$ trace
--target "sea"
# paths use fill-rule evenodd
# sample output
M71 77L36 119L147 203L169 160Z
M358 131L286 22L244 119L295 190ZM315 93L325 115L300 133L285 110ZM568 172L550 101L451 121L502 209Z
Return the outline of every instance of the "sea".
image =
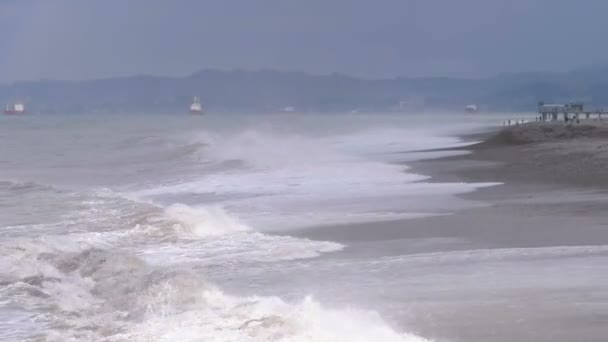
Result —
M432 318L452 286L476 286L475 276L466 278L471 284L455 283L461 270L445 265L480 258L494 260L496 254L486 251L431 253L407 253L427 244L458 244L450 239L423 239L403 241L374 238L374 223L440 215L483 204L458 196L496 183L435 182L407 167L413 161L467 153L466 146L472 143L458 137L501 123L500 118L442 113L413 115L398 113L342 114L210 114L202 116L125 113L121 115L30 115L0 118L0 341L17 341L430 341L428 321L440 328L444 322ZM306 231L341 228L345 235L352 224L369 227L369 240L355 243L308 238ZM484 273L484 267L464 270ZM453 315L466 314L450 306ZM419 321L428 322L422 330Z

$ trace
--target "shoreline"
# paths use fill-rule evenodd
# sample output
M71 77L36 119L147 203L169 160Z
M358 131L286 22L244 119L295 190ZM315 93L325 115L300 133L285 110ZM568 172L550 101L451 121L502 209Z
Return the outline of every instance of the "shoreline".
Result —
M306 229L295 233L304 238L342 243L347 246L343 251L327 254L320 258L358 260L363 263L380 260L399 260L390 271L400 275L383 284L384 291L397 288L400 294L389 301L407 309L412 313L395 318L403 327L436 341L476 342L539 341L604 341L608 331L603 323L608 316L608 277L604 276L608 242L608 176L593 177L592 181L576 178L594 176L584 171L599 147L608 143L598 138L590 138L544 141L525 144L504 144L488 143L498 132L488 134L484 142L465 148L470 154L407 162L409 172L419 173L432 177L422 182L500 182L504 184L475 190L455 197L485 205L455 211L446 215L380 222L327 226ZM548 167L558 170L553 176L545 176ZM421 258L428 258L429 262L416 263Z
M424 182L438 183L455 182L475 183L498 182L502 185L479 188L472 192L456 195L465 200L483 204L441 215L379 222L336 225L308 228L295 232L296 235L317 240L333 241L350 245L363 241L378 240L386 241L416 239L451 240L455 243L430 244L423 249L415 248L413 252L441 252L466 248L522 248L559 246L608 245L608 196L604 195L608 188L608 172L604 175L595 171L586 173L585 164L608 162L608 152L604 159L595 160L591 157L599 145L608 149L608 140L589 139L548 142L536 142L528 144L507 144L487 143L504 129L497 130L463 136L463 140L483 142L463 148L453 148L433 151L466 150L469 154L407 162L408 171L429 176ZM397 248L393 253L412 253L406 248ZM555 171L548 174L548 167ZM571 227L578 227L574 233Z

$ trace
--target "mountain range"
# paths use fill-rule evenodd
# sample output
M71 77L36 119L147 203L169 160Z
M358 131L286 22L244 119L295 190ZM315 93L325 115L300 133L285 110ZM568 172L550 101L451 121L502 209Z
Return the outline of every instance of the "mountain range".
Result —
M272 70L249 71L245 70L203 70L184 77L167 77L143 75L80 81L63 81L49 80L31 81L0 85L0 102L5 103L24 101L30 111L38 113L75 113L186 112L193 96L200 96L205 107L211 111L277 111L291 107L298 111L355 111L462 110L467 104L476 104L484 111L534 111L539 101L561 103L581 100L589 107L608 105L608 66L595 66L567 72L535 72L500 74L493 77L478 79L448 78L444 77L424 78L362 79L341 74L315 75L299 72L287 72Z

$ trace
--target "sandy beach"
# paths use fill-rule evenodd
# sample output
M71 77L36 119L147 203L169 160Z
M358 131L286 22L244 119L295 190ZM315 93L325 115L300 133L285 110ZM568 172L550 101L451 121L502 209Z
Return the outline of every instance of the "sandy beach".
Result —
M343 253L388 258L400 255L448 255L442 260L407 271L401 276L417 278L415 282L402 290L412 292L412 296L402 295L402 303L416 314L400 319L417 333L443 341L605 341L608 334L608 278L605 274L608 252L603 246L608 245L608 174L605 167L608 163L608 125L603 122L592 122L568 126L560 123L533 123L505 128L472 137L483 142L470 147L471 154L407 163L418 173L432 176L430 182L500 182L504 184L478 190L459 197L480 205L439 216L379 223L336 226L302 231L302 235L313 239L337 241L350 246ZM423 296L429 303L421 304L418 296ZM494 254L477 257L475 253Z

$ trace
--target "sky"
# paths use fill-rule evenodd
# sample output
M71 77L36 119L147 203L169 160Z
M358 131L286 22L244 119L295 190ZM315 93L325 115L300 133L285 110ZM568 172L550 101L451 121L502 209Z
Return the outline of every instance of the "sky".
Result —
M608 63L608 46L605 35L608 30L608 1L603 0L201 0L0 0L0 83L18 80L57 79L75 80L143 74L178 76L209 68L275 69L323 74L336 72L367 78L443 76L477 78L504 72L539 71L565 71L585 66Z

